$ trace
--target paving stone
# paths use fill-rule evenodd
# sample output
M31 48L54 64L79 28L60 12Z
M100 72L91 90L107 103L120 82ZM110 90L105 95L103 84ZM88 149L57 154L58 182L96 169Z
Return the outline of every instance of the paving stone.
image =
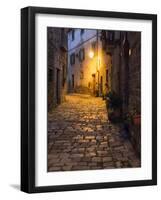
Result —
M59 163L60 162L60 158L55 158L48 160L48 162L49 164L54 163Z
M49 171L61 171L61 167L51 167L50 166Z
M93 170L98 170L104 168L100 166L90 166L90 169Z
M92 162L101 162L102 161L101 157L93 157L92 160Z
M82 139L77 142L81 143L89 143L89 140L85 139Z
M83 157L83 154L71 154L70 157L73 158L79 158Z
M89 165L87 166L97 166L97 162L91 162L87 164Z
M71 170L89 170L91 168L88 166L75 166L71 168L73 169Z
M48 156L48 160L58 158L60 156L57 154L48 154L47 158Z
M81 162L79 162L78 165L81 166L88 166L88 163L83 161Z
M123 166L121 162L119 161L118 161L115 163L117 168L121 168Z
M126 140L121 139L119 133L119 126L109 123L107 116L105 101L102 101L102 98L97 97L93 97L81 94L72 94L66 96L66 101L53 110L48 116L48 171L71 171L69 170L109 169L127 167L140 167L141 163L140 160L135 153L133 148L130 142Z
M112 161L112 157L103 157L103 162L105 162Z
M94 147L89 147L91 148L86 148L86 151L89 152L94 152L96 148Z
M96 156L96 153L92 152L88 152L90 153L86 153L85 156L88 157L92 157Z
M95 138L95 136L85 136L85 139L90 140L96 139Z
M108 154L108 152L106 151L102 151L104 150L100 151L102 150L98 151L100 150L97 151L98 156L107 156Z
M103 162L103 168L115 168L114 162L113 161L109 161L107 162Z

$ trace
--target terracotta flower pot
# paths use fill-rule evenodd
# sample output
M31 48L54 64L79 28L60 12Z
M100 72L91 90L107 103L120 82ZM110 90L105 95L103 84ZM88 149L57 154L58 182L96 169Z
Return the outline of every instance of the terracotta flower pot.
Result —
M133 121L134 125L140 125L141 123L141 115L136 115L133 117Z

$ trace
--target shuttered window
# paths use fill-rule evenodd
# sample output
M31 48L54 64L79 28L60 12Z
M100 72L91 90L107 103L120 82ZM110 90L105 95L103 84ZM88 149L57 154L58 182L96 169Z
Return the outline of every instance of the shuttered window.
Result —
M80 48L79 55L79 60L81 63L84 59L85 61L85 51L83 47L81 50Z

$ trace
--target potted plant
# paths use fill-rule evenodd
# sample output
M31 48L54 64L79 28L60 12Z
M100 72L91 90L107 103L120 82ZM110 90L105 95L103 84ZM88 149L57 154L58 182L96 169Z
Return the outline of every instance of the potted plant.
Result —
M123 137L125 139L130 139L131 137L130 129L130 125L132 122L132 117L130 113L126 113L123 118L121 125L121 137Z
M122 101L120 97L113 91L112 91L108 93L106 99L106 105L108 113L109 120L112 122L119 122L120 120L120 110L122 105Z
M132 115L133 123L133 124L137 126L139 126L141 123L141 115L139 111L138 111L136 107L133 109Z
M141 115L139 114L135 114L133 117L133 123L134 125L139 126L141 123Z

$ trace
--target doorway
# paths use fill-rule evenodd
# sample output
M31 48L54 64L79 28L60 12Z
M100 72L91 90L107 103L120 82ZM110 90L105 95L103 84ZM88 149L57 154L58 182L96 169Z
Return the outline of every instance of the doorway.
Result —
M72 89L74 89L74 74L72 74Z
M92 80L93 78L92 83L93 96L94 95L96 94L96 82L95 78L96 80L95 74L92 74Z
M57 68L56 71L56 103L59 104L60 104L60 69Z
M103 92L103 77L101 75L100 82L100 93L102 96Z

